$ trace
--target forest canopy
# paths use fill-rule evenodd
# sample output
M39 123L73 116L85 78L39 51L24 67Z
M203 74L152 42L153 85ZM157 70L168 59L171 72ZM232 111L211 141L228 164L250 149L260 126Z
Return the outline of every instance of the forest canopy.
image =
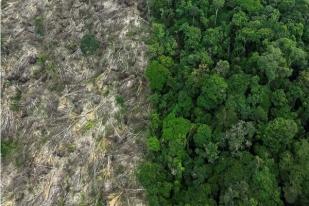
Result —
M244 206L309 205L309 144L308 140L309 120L309 68L308 61L309 39L309 0L150 0L152 35L148 42L151 59L146 73L152 93L150 100L153 106L149 138L147 142L148 150L147 161L139 167L138 176L147 193L150 206L166 206L171 205L184 206L227 205Z

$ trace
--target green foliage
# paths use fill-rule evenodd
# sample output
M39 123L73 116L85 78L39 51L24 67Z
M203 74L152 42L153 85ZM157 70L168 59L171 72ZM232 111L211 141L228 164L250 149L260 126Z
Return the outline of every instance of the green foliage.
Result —
M116 99L116 103L122 107L124 106L124 98L123 97L118 95L117 97L116 95L115 101Z
M206 109L213 109L222 103L225 99L228 86L224 79L221 77L217 75L212 75L208 77L207 76L202 87L202 91L201 96L199 96L197 101L198 105L205 108Z
M178 95L178 104L176 106L177 110L177 114L181 114L185 117L189 117L190 116L190 112L193 107L193 102L191 97L187 92L183 91L180 91Z
M150 83L150 88L153 90L157 91L161 91L165 85L167 81L169 76L169 72L167 68L166 68L161 64L157 61L151 61L146 71L146 76L148 79Z
M148 137L147 144L148 148L151 152L152 151L156 152L160 150L160 144L159 140L155 137L150 137L149 139Z
M196 133L193 138L195 143L197 147L202 147L206 144L210 142L211 142L212 133L211 129L208 125L204 124L199 126Z
M216 8L222 8L225 2L225 0L213 0L213 4L215 7Z
M154 23L153 22L152 27L153 35L149 42L149 50L150 50L152 54L158 55L158 56L166 54L167 55L171 55L175 54L175 50L177 46L177 44L175 40L170 36L166 33L166 32L164 24Z
M238 27L244 27L248 20L248 18L245 12L241 11L238 12L233 15L232 21L233 25L237 26Z
M272 152L276 153L285 148L292 140L295 136L298 130L297 125L294 120L284 119L280 117L268 123L263 131L262 137L261 137L263 142L265 146L269 147L269 148Z
M266 54L265 52L262 56L261 55L258 61L258 67L262 70L263 70L267 77L269 81L275 80L276 78L281 77L281 78L288 77L292 74L292 70L287 66L286 60L283 56L281 50L272 46L268 46Z
M254 175L253 179L252 186L255 191L257 191L257 194L255 194L256 198L258 201L256 202L263 203L264 206L283 205L281 200L280 199L280 192L278 188L275 176L272 173L268 167L263 167Z
M163 201L170 196L171 188L171 184L167 182L167 178L166 173L163 169L159 164L148 162L144 162L140 167L137 173L137 175L140 181L144 186L146 189L147 187L147 193L150 204L153 205L159 206L160 201L161 202L165 202L167 201Z
M261 10L262 4L261 6L260 0L236 0L236 1L241 7L241 8L250 12L254 12L259 10L260 8Z
M250 147L252 144L252 139L255 133L255 129L252 122L248 122L240 121L237 124L233 125L231 129L226 132L225 137L229 149L233 155L238 153L240 151Z
M146 72L150 87L153 93L150 99L153 106L154 112L151 117L150 136L147 141L148 149L147 162L141 165L139 172L140 181L146 189L150 206L168 205L185 206L223 205L230 206L257 206L308 205L309 171L308 163L309 151L308 141L309 103L309 77L308 66L309 31L308 27L309 5L307 0L270 0L214 0L178 1L150 0L152 34L148 42L150 54L150 62Z
M34 23L35 33L40 37L44 36L45 32L44 27L44 22L43 17L39 16L34 19Z
M283 189L285 198L289 204L302 205L306 205L309 201L309 193L307 189L309 185L309 181L307 175L309 172L309 144L308 139L304 140L301 140L294 143L293 149L293 153L289 152L285 152L281 157L280 164L280 168L282 172L282 177L285 183Z
M229 62L225 60L220 60L217 64L215 68L213 69L217 72L216 73L224 77L226 77L229 72L230 68Z
M37 62L36 62L40 67L34 74L35 78L38 78L46 75L49 81L48 82L48 89L51 91L61 92L65 88L65 84L61 79L59 76L60 75L53 60L52 56L51 56L47 53L40 53L37 58Z
M80 44L81 51L86 55L91 55L95 54L95 53L100 46L100 42L96 39L95 35L91 34L85 34L82 38Z
M209 143L205 146L205 150L206 154L205 152L206 155L205 155L208 161L208 162L213 163L214 163L217 158L218 160L219 154L219 152L218 145L214 143Z
M81 130L82 133L84 133L90 130L95 127L95 121L93 120L88 120L83 126Z
M48 55L44 53L40 54L39 54L37 58L37 63L42 66L44 66L46 63L48 59Z
M187 25L188 24L186 24L182 26L182 27L184 34L185 48L190 49L194 49L198 47L201 39L201 32L199 28Z
M204 184L196 187L191 187L179 194L178 197L177 202L178 200L179 205L192 206L204 206L202 205L212 206L216 205L214 200L212 199L211 198L211 188L209 184Z
M16 142L15 142L11 140L1 140L1 157L4 158L5 158L14 153L15 150L16 152L17 146Z

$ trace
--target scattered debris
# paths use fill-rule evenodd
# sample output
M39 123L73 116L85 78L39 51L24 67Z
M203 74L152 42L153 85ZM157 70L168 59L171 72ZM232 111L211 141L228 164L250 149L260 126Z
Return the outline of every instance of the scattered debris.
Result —
M2 92L1 133L3 142L15 142L18 146L18 152L14 149L2 161L1 165L3 178L1 184L1 205L111 205L145 205L143 191L135 178L134 172L137 165L141 160L143 151L143 138L147 130L149 105L146 100L147 92L143 77L146 64L146 50L142 40L147 25L141 17L134 1L128 1L124 4L111 0L63 0L49 1L45 0L15 1L7 0L2 10L2 37L1 43L2 55ZM88 33L92 35L85 48L93 55L84 55L80 43ZM111 199L111 194L117 194ZM136 29L140 32L131 32Z

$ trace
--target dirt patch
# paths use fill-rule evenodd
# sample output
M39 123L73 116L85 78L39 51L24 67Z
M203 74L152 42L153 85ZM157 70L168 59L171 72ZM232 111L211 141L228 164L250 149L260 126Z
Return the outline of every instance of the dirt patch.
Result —
M3 141L13 141L15 150L2 160L1 205L114 205L145 205L143 188L136 181L134 173L136 166L141 160L143 152L143 138L147 131L149 105L145 98L148 93L143 75L146 63L144 39L148 27L137 8L140 3L132 1L94 0L59 0L53 1L43 0L11 1L2 1L2 35L1 39L2 61L1 87L2 93L1 133ZM99 44L92 55L84 55L80 48L80 41L87 34L94 35Z

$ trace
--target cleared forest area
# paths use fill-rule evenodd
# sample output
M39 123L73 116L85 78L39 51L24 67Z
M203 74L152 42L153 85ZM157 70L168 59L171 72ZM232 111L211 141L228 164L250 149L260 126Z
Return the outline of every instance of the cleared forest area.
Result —
M142 2L133 1L91 0L58 0L52 1L32 0L18 1L8 0L2 1L1 64L1 158L1 205L114 205L144 205L143 189L137 182L134 173L142 155L142 143L147 123L149 105L146 100L147 89L144 76L144 72L147 62L145 55L146 48L142 40L147 25L141 15L143 9Z

